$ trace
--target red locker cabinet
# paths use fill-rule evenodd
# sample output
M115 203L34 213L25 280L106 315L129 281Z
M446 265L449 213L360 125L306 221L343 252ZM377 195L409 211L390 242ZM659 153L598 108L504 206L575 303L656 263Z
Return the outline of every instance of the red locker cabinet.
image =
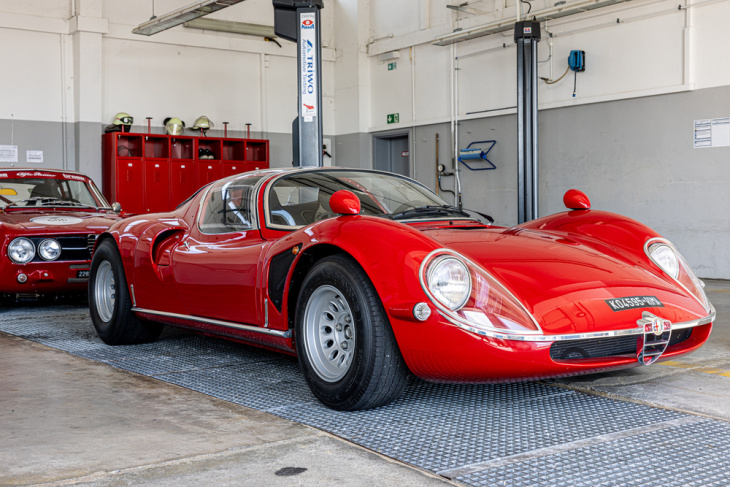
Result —
M172 210L202 186L226 176L269 167L269 140L207 137L173 136L162 134L148 134L115 132L102 135L103 155L103 192L110 202L118 201L126 213L162 212Z

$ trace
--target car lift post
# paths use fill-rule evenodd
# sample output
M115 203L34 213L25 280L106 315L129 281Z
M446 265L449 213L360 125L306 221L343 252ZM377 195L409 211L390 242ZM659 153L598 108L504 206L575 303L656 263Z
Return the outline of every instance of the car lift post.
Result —
M522 21L515 24L514 38L517 46L517 105L518 127L518 222L523 223L538 217L538 153L537 56L537 44L540 39L540 22Z
M323 163L322 135L321 34L320 9L324 7L323 0L273 0L275 19L274 26L276 35L297 43L298 61L298 116L292 127L294 165L322 167Z

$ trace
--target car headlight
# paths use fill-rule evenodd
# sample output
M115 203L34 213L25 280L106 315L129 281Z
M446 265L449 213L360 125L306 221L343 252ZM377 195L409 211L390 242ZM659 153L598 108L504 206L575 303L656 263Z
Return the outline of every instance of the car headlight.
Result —
M22 237L13 240L8 247L8 257L14 262L20 264L25 264L31 261L35 255L35 246L29 239Z
M61 247L58 241L51 239L47 239L42 241L38 248L38 252L41 257L45 260L50 261L56 260L60 256L61 252Z
M679 260L674 250L669 246L663 243L659 243L652 244L648 249L650 259L666 273L676 280L679 274Z
M420 271L422 287L431 301L449 321L459 326L481 334L495 333L526 334L541 334L539 325L522 304L507 289L480 266L448 249L441 249L433 252L424 259Z
M702 283L696 276L687 262L671 243L661 238L656 238L648 241L645 246L645 251L650 260L654 263L664 272L677 282L686 290L694 296L708 312L710 309L710 303L703 289Z
M427 284L430 291L436 299L451 310L455 310L461 308L466 302L471 292L471 280L469 271L464 263L452 256L441 256L433 261L429 266L427 272Z

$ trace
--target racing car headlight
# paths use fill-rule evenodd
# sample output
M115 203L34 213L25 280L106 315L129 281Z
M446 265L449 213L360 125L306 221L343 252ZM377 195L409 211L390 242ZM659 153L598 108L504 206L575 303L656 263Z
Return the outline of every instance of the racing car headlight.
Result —
M440 249L429 254L421 266L421 280L423 289L442 314L453 323L477 333L485 332L519 334L536 334L542 333L536 321L517 298L482 267L447 249Z
M13 240L8 247L8 257L14 262L20 264L25 264L31 261L35 255L35 248L33 243L29 239L22 237Z
M655 243L648 247L650 259L666 273L676 280L679 274L679 258L673 249L669 246L663 243Z
M427 284L430 291L437 300L451 310L455 310L463 306L469 297L471 290L471 281L470 274L465 264L456 258L451 256L443 256L434 260L429 266L427 272Z
M61 252L61 247L58 241L51 239L47 239L42 241L38 248L38 252L41 257L45 260L50 261L56 260L60 256Z
M648 256L659 268L671 277L695 297L706 310L710 311L710 303L703 289L702 283L696 276L687 262L671 243L662 239L651 239L647 244L645 248Z

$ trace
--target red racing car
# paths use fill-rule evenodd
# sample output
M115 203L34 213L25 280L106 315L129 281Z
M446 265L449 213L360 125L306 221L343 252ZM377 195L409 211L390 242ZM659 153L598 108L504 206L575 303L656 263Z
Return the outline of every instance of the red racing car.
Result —
M91 255L95 238L112 224L120 219L103 197L90 178L77 172L52 170L20 169L0 169L0 296L6 295L36 298L40 295L84 293L87 287Z
M642 365L695 351L709 338L715 313L693 271L670 242L640 223L612 213L590 210L588 198L574 189L563 198L570 210L511 228L495 227L488 216L450 206L428 188L408 178L376 171L329 168L253 171L223 179L203 188L173 212L129 218L115 224L97 240L91 267L89 298L92 321L100 337L108 344L131 344L157 339L164 324L189 328L297 355L311 392L327 406L339 410L365 409L385 404L400 396L410 373L429 381L481 383L541 379Z

